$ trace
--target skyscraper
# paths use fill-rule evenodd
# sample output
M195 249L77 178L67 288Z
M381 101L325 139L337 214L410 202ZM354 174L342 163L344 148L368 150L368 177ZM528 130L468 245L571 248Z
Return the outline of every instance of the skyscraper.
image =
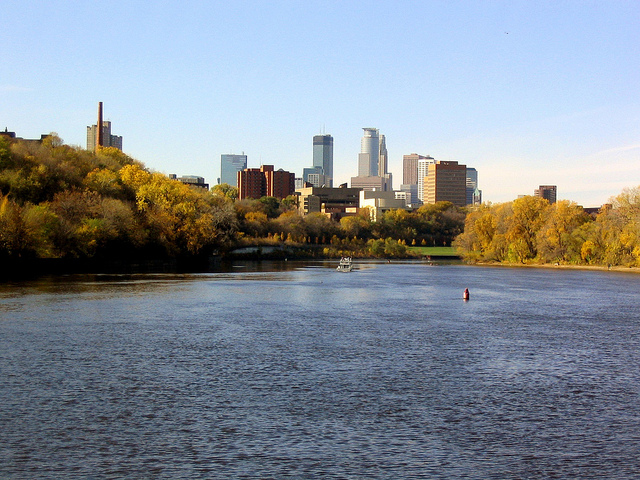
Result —
M303 169L303 181L316 187L330 187L331 181L329 177L323 174L323 168L318 166L306 168Z
M220 183L226 183L237 188L237 172L244 170L247 166L247 157L244 153L240 155L232 154L221 154L221 174Z
M323 135L317 135L313 137L313 167L320 168L323 170L319 172L313 172L324 175L326 186L331 187L333 186L333 137L328 134Z
M438 161L428 166L428 174L424 180L424 203L434 203L442 201L448 201L457 206L466 206L466 165L460 165L455 161Z
M467 205L474 205L474 193L477 188L478 184L478 173L476 169L468 167L466 171L466 201Z
M361 140L361 151L358 157L358 176L351 178L351 188L361 188L365 190L370 190L387 191L392 189L391 184L392 178L391 174L387 172L387 162L388 156L385 136L379 134L379 130L374 128L363 128L364 134Z
M423 159L430 158L416 153L411 153L413 154L403 155L403 184L418 184L418 160Z
M361 152L358 158L358 177L379 176L379 170L378 172L379 163L380 145L379 130L374 128L363 128L364 134L361 140Z
M380 135L379 137L378 176L383 177L385 180L386 187L385 190L393 191L392 182L392 174L388 172L388 152L386 146L386 139L385 135Z
M386 146L386 139L385 135L379 135L379 144L378 167L378 175L382 177L388 174L388 152Z
M418 159L417 166L418 166L417 177L418 181L417 185L418 199L426 204L424 187L425 183L425 177L427 177L429 173L429 165L434 164L435 160L429 156Z

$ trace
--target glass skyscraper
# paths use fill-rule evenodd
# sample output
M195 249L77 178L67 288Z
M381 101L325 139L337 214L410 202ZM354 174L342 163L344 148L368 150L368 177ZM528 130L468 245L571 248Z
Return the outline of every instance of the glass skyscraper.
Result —
M372 128L363 128L364 134L361 140L361 152L358 158L358 177L375 176L379 176L378 168L379 166L380 142L379 133L378 129Z
M241 171L247 168L247 155L243 154L239 155L231 154L221 154L221 172L220 183L226 183L237 188L237 172Z
M313 137L313 167L317 169L322 168L321 172L313 172L316 173L320 173L324 175L329 187L333 187L333 137L327 134L325 135L317 135Z

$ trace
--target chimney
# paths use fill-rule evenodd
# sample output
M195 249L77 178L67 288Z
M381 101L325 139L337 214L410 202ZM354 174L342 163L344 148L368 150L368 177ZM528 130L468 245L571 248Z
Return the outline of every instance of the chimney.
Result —
M98 120L97 124L96 143L96 151L98 150L98 146L104 146L103 137L103 102L99 102L98 109Z

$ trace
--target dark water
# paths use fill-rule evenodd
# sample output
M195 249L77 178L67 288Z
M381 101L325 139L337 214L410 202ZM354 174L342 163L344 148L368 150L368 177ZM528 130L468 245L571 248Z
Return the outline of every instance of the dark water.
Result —
M237 268L225 273L174 276L74 277L0 286L0 479L60 478L399 479L640 479L640 276L601 272L363 263L354 273L336 273L329 265L289 263L279 271ZM472 292L469 303L460 299L465 286Z

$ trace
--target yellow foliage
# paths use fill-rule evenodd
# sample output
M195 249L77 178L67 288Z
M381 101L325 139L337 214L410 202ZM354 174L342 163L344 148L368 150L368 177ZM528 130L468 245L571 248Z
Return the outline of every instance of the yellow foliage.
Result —
M123 183L124 184L130 187L135 191L136 191L150 180L151 174L138 166L139 165L125 165L118 172Z

